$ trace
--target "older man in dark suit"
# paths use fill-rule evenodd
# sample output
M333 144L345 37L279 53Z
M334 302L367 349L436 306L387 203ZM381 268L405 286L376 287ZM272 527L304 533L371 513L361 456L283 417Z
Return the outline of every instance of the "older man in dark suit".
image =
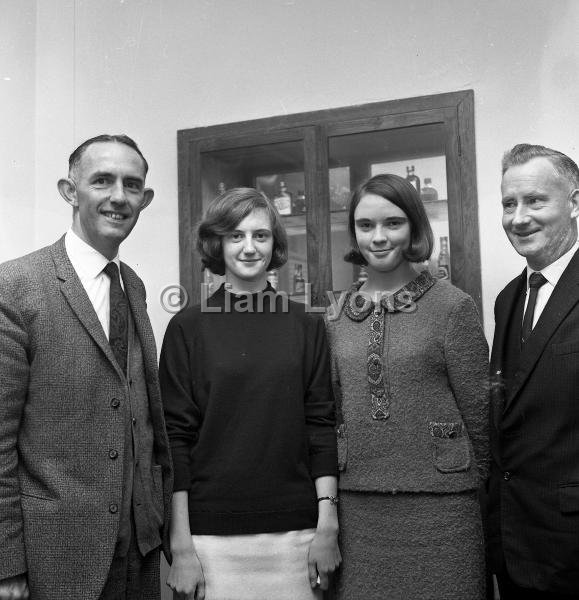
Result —
M498 296L495 307L496 326L491 362L493 383L491 428L492 458L489 504L489 555L492 570L497 576L502 600L517 599L579 598L579 243L577 239L577 217L579 213L579 170L575 162L562 153L540 146L520 144L505 154L503 161L502 196L504 229L515 250L526 258L527 266L523 273L508 284Z
M158 386L156 348L146 310L144 285L134 272L117 258L120 243L129 235L143 209L152 201L153 191L145 187L147 163L134 141L127 137L102 135L85 142L70 155L68 177L58 182L59 193L73 207L73 227L55 244L0 266L0 597L40 600L159 599L159 549L166 531L171 481L171 467Z

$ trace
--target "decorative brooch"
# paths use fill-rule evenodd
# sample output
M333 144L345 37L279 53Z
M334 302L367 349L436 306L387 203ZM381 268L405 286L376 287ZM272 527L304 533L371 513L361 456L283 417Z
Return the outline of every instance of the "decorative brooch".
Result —
M378 420L385 420L389 418L390 394L386 392L383 375L382 363L382 359L384 340L384 329L385 313L378 304L378 311L373 311L370 323L370 336L367 354L367 377L371 399L371 414L373 419Z
M429 422L429 429L431 436L443 439L453 439L462 436L463 430L463 425L459 422Z
M373 302L369 295L359 291L363 282L356 282L350 291L344 305L345 314L352 320L360 322L370 316L370 334L367 352L367 378L371 402L371 415L374 420L384 421L389 418L391 398L390 393L385 384L382 359L384 352L385 329L386 323L385 314L396 312L414 312L416 308L415 301L434 285L435 279L428 271L424 271L413 280L392 295L382 296L379 302Z

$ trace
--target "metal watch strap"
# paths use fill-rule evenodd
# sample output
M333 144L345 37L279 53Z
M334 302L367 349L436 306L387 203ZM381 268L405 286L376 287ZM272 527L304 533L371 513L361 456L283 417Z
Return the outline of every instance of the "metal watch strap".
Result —
M325 500L329 500L332 505L337 505L339 501L339 500L337 497L333 496L325 496L321 497L318 497L317 500L319 502Z

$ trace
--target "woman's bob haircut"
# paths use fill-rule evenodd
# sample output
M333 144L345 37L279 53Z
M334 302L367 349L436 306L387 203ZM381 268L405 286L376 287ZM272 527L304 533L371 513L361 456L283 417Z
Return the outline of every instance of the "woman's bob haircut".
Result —
M273 238L273 249L271 261L266 270L278 269L287 262L287 236L279 215L273 204L260 192L252 188L239 187L227 190L212 201L206 210L197 228L197 248L200 254L203 265L217 275L225 275L222 241L224 236L231 232L254 210L265 210L269 216Z
M403 178L392 174L380 174L371 178L359 186L354 192L350 200L348 220L348 229L350 237L351 248L344 257L345 261L362 266L368 265L360 251L357 243L354 217L357 206L363 197L368 194L373 194L381 197L391 202L403 211L410 221L411 239L408 249L403 252L403 256L410 262L418 263L428 260L432 254L434 242L433 233L423 205L415 188Z

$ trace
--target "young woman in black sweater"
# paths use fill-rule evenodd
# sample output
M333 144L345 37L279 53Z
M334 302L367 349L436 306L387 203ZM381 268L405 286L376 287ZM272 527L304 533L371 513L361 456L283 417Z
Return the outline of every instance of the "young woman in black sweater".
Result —
M277 211L263 195L252 188L236 188L219 195L208 208L198 229L197 245L204 265L216 274L225 275L226 283L201 305L185 309L172 319L166 331L161 355L160 372L164 406L175 471L171 536L172 565L167 583L179 598L202 600L310 600L319 597L341 560L337 542L337 465L333 398L331 392L328 351L322 319L273 290L267 281L267 271L281 267L287 260L287 238Z

